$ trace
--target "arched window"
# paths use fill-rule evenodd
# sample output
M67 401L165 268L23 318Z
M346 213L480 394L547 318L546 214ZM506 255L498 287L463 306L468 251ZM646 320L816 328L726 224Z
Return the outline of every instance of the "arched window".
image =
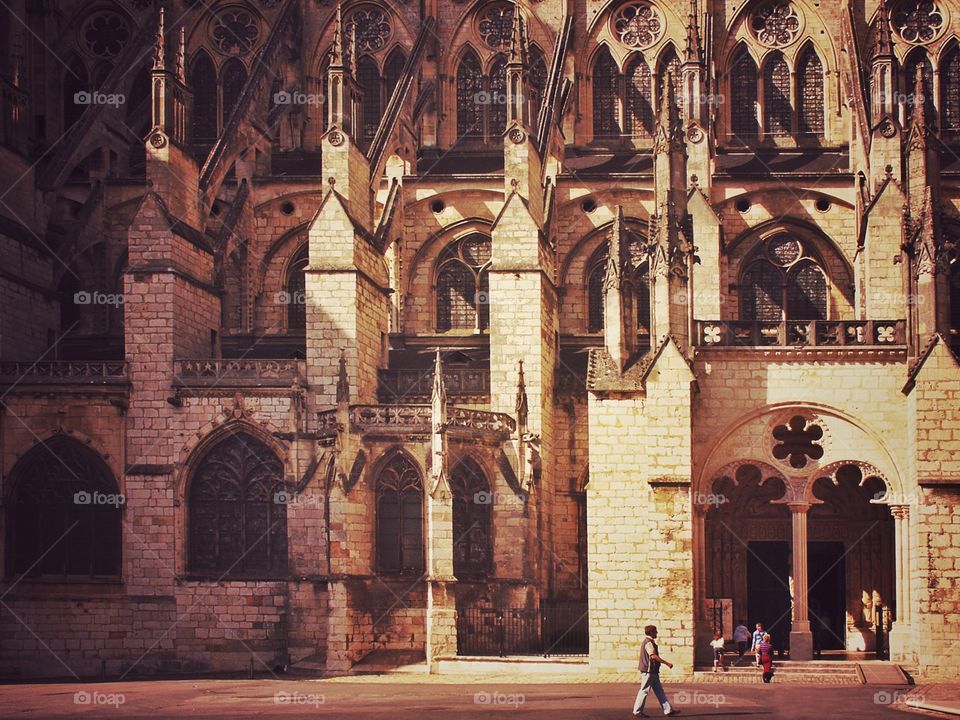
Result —
M402 76L402 72L406 62L406 55L398 46L389 54L384 67L384 86L385 90L383 107L386 107L392 95L394 88L398 86Z
M904 63L903 72L904 93L907 101L907 111L910 112L916 100L916 85L917 69L921 67L926 93L925 101L929 110L933 108L932 98L933 86L933 68L925 49L916 47L907 57Z
M199 143L207 143L215 141L217 134L217 94L216 71L210 57L201 49L196 54L191 65L190 78L190 84L193 96L192 125L192 133L193 141Z
M654 129L654 114L652 80L650 70L645 59L639 53L627 68L625 79L626 87L626 130L633 137L651 137Z
M6 509L6 566L8 575L75 577L119 576L121 566L121 531L123 499L110 468L92 449L67 436L59 435L29 450L13 467L10 476L12 490Z
M491 141L496 141L501 139L506 129L507 105L506 67L507 63L506 56L498 55L491 66L489 82L488 129L487 138Z
M305 270L309 263L308 247L306 243L296 254L290 262L286 280L286 297L289 303L287 310L287 322L288 330L303 330L306 326L306 299Z
M361 147L367 147L375 135L383 113L382 98L381 76L375 60L367 54L357 60L357 81L362 91L362 116Z
M616 63L605 46L600 51L594 63L592 77L593 113L593 133L595 137L600 138L616 137L622 135L622 128L619 117L619 73Z
M530 51L529 76L529 84L531 97L529 103L531 118L531 124L536 132L537 128L538 115L544 101L548 76L548 70L544 54L537 46L532 45Z
M376 539L378 571L383 574L408 574L419 575L424 570L423 516L423 489L419 471L406 456L398 453L382 470L377 481L377 530Z
M671 75L674 93L674 97L681 115L683 114L683 90L681 66L680 60L673 46L669 46L661 58L658 71L659 87L657 88L658 98L660 97L659 93L663 92L663 81L669 71ZM659 101L656 106L659 107Z
M454 575L460 580L486 577L490 572L492 565L491 520L492 497L485 475L479 465L472 458L466 458L455 467L450 476L450 483L453 499Z
M942 127L945 132L960 132L960 46L954 45L941 62L940 76L941 90L941 98L940 103Z
M221 128L226 127L234 108L239 100L247 79L246 68L240 60L233 58L226 62L221 72L221 85L222 103Z
M798 109L798 132L800 137L822 139L824 135L825 121L824 94L824 75L823 66L813 47L807 47L799 59L797 67L798 89L797 95Z
M64 74L63 89L63 121L64 131L68 130L80 119L88 104L81 102L83 95L90 92L91 86L85 64L75 55L68 64Z
M635 291L637 326L638 333L641 337L649 338L651 308L648 265L645 261L641 238L631 234L630 248L631 260L634 270L633 278ZM594 254L589 263L590 271L588 275L588 332L594 333L603 331L605 325L604 312L604 287L609 249L609 244L605 243Z
M457 133L459 138L483 138L483 106L477 101L484 91L483 77L479 59L473 51L468 51L462 59L457 71Z
M793 111L790 93L790 71L784 58L781 53L773 53L764 66L763 108L764 134L768 136L781 137L787 137L792 135L792 121Z
M735 139L746 140L758 137L757 108L758 104L757 89L757 66L745 46L741 46L735 55L729 73L731 80L731 128Z
M489 323L488 273L492 250L489 237L477 234L455 241L442 252L437 263L437 329L441 332L452 330L485 330Z
M203 456L190 479L188 503L189 546L188 569L193 573L230 577L273 576L285 573L287 566L287 535L286 488L283 481L283 466L280 459L269 446L249 432L240 430L232 433L218 442Z
M826 276L819 260L811 254L804 243L788 235L779 235L765 242L754 254L741 275L741 319L749 321L780 322L786 320L826 320L828 312L828 292Z

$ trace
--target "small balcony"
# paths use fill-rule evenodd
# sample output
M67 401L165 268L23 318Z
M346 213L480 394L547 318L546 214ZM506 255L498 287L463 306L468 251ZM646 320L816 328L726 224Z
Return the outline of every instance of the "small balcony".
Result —
M384 403L409 403L428 402L431 396L434 378L433 367L428 368L410 368L383 370L379 371L378 382L378 399ZM444 383L446 392L451 401L480 404L490 402L490 374L488 368L445 368L443 372Z
M302 380L304 375L302 366L304 362L294 359L200 359L196 360L174 360L174 387L187 389L194 388L224 387L237 388L290 387L296 378Z
M906 345L906 320L787 321L783 322L741 321L715 321L696 321L694 344L701 348L736 347L836 348L843 347L881 347L898 348Z
M35 385L128 385L128 364L123 361L46 361L38 362L2 361L0 365L0 386Z

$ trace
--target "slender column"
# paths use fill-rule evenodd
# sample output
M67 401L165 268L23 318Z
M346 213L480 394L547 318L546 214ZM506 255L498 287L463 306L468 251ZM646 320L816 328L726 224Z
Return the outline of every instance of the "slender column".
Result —
M899 625L909 625L911 617L910 529L909 531L910 511L909 505L891 505L890 510L895 522L895 572L896 620Z
M790 503L792 522L792 560L793 594L792 620L790 638L790 660L810 660L813 656L813 646L808 613L808 513L810 505L806 503Z

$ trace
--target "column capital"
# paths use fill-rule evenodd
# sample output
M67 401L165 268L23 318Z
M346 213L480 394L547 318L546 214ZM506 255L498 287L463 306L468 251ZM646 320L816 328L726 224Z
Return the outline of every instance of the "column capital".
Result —
M893 517L899 520L908 520L910 515L910 504L892 504L888 506Z
M789 502L787 504L791 512L795 514L807 514L811 506L810 502Z

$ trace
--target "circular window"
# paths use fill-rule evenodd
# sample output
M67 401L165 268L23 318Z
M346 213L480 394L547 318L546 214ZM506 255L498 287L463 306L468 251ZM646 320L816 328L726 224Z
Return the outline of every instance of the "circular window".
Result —
M892 25L898 36L907 43L922 44L928 43L939 37L945 27L945 14L936 3L931 0L908 0L899 4L893 15Z
M130 38L130 29L126 20L120 14L110 11L103 11L93 15L82 25L81 36L85 48L93 55L100 58L115 58L123 50Z
M581 206L584 212L590 213L594 212L597 208L597 204L593 198L588 198L582 201Z
M749 211L751 207L751 202L747 199L744 198L736 201L735 206L736 210L741 213L745 213Z
M769 47L783 47L789 45L799 37L802 26L801 16L791 2L769 2L758 7L753 13L750 19L750 26L753 33L759 42Z
M818 198L815 203L816 209L821 212L827 212L831 207L831 203L828 199L824 198Z
M514 17L514 7L512 3L495 3L485 8L482 12L478 14L477 29L487 46L493 49L502 49L507 48L511 45L512 28Z
M280 208L282 213L285 215L290 215L294 213L295 207L292 202L287 201L287 202L282 203Z
M346 22L348 40L352 39L355 33L357 51L361 53L366 52L370 53L378 51L386 46L392 33L389 17L382 9L370 7L363 7L358 9L349 16Z
M632 48L646 48L655 44L663 35L665 24L662 16L659 10L648 2L634 2L623 6L615 15L612 20L611 29L614 35L622 44Z
M435 214L439 214L445 210L445 204L442 200L438 199L433 201L431 205L431 209Z
M241 55L248 53L256 43L260 33L259 26L251 12L243 8L225 8L219 12L212 24L210 34L217 49L224 54Z
M776 264L785 267L790 265L798 260L802 253L802 247L796 239L787 236L783 236L771 240L768 245L768 253L772 261Z

